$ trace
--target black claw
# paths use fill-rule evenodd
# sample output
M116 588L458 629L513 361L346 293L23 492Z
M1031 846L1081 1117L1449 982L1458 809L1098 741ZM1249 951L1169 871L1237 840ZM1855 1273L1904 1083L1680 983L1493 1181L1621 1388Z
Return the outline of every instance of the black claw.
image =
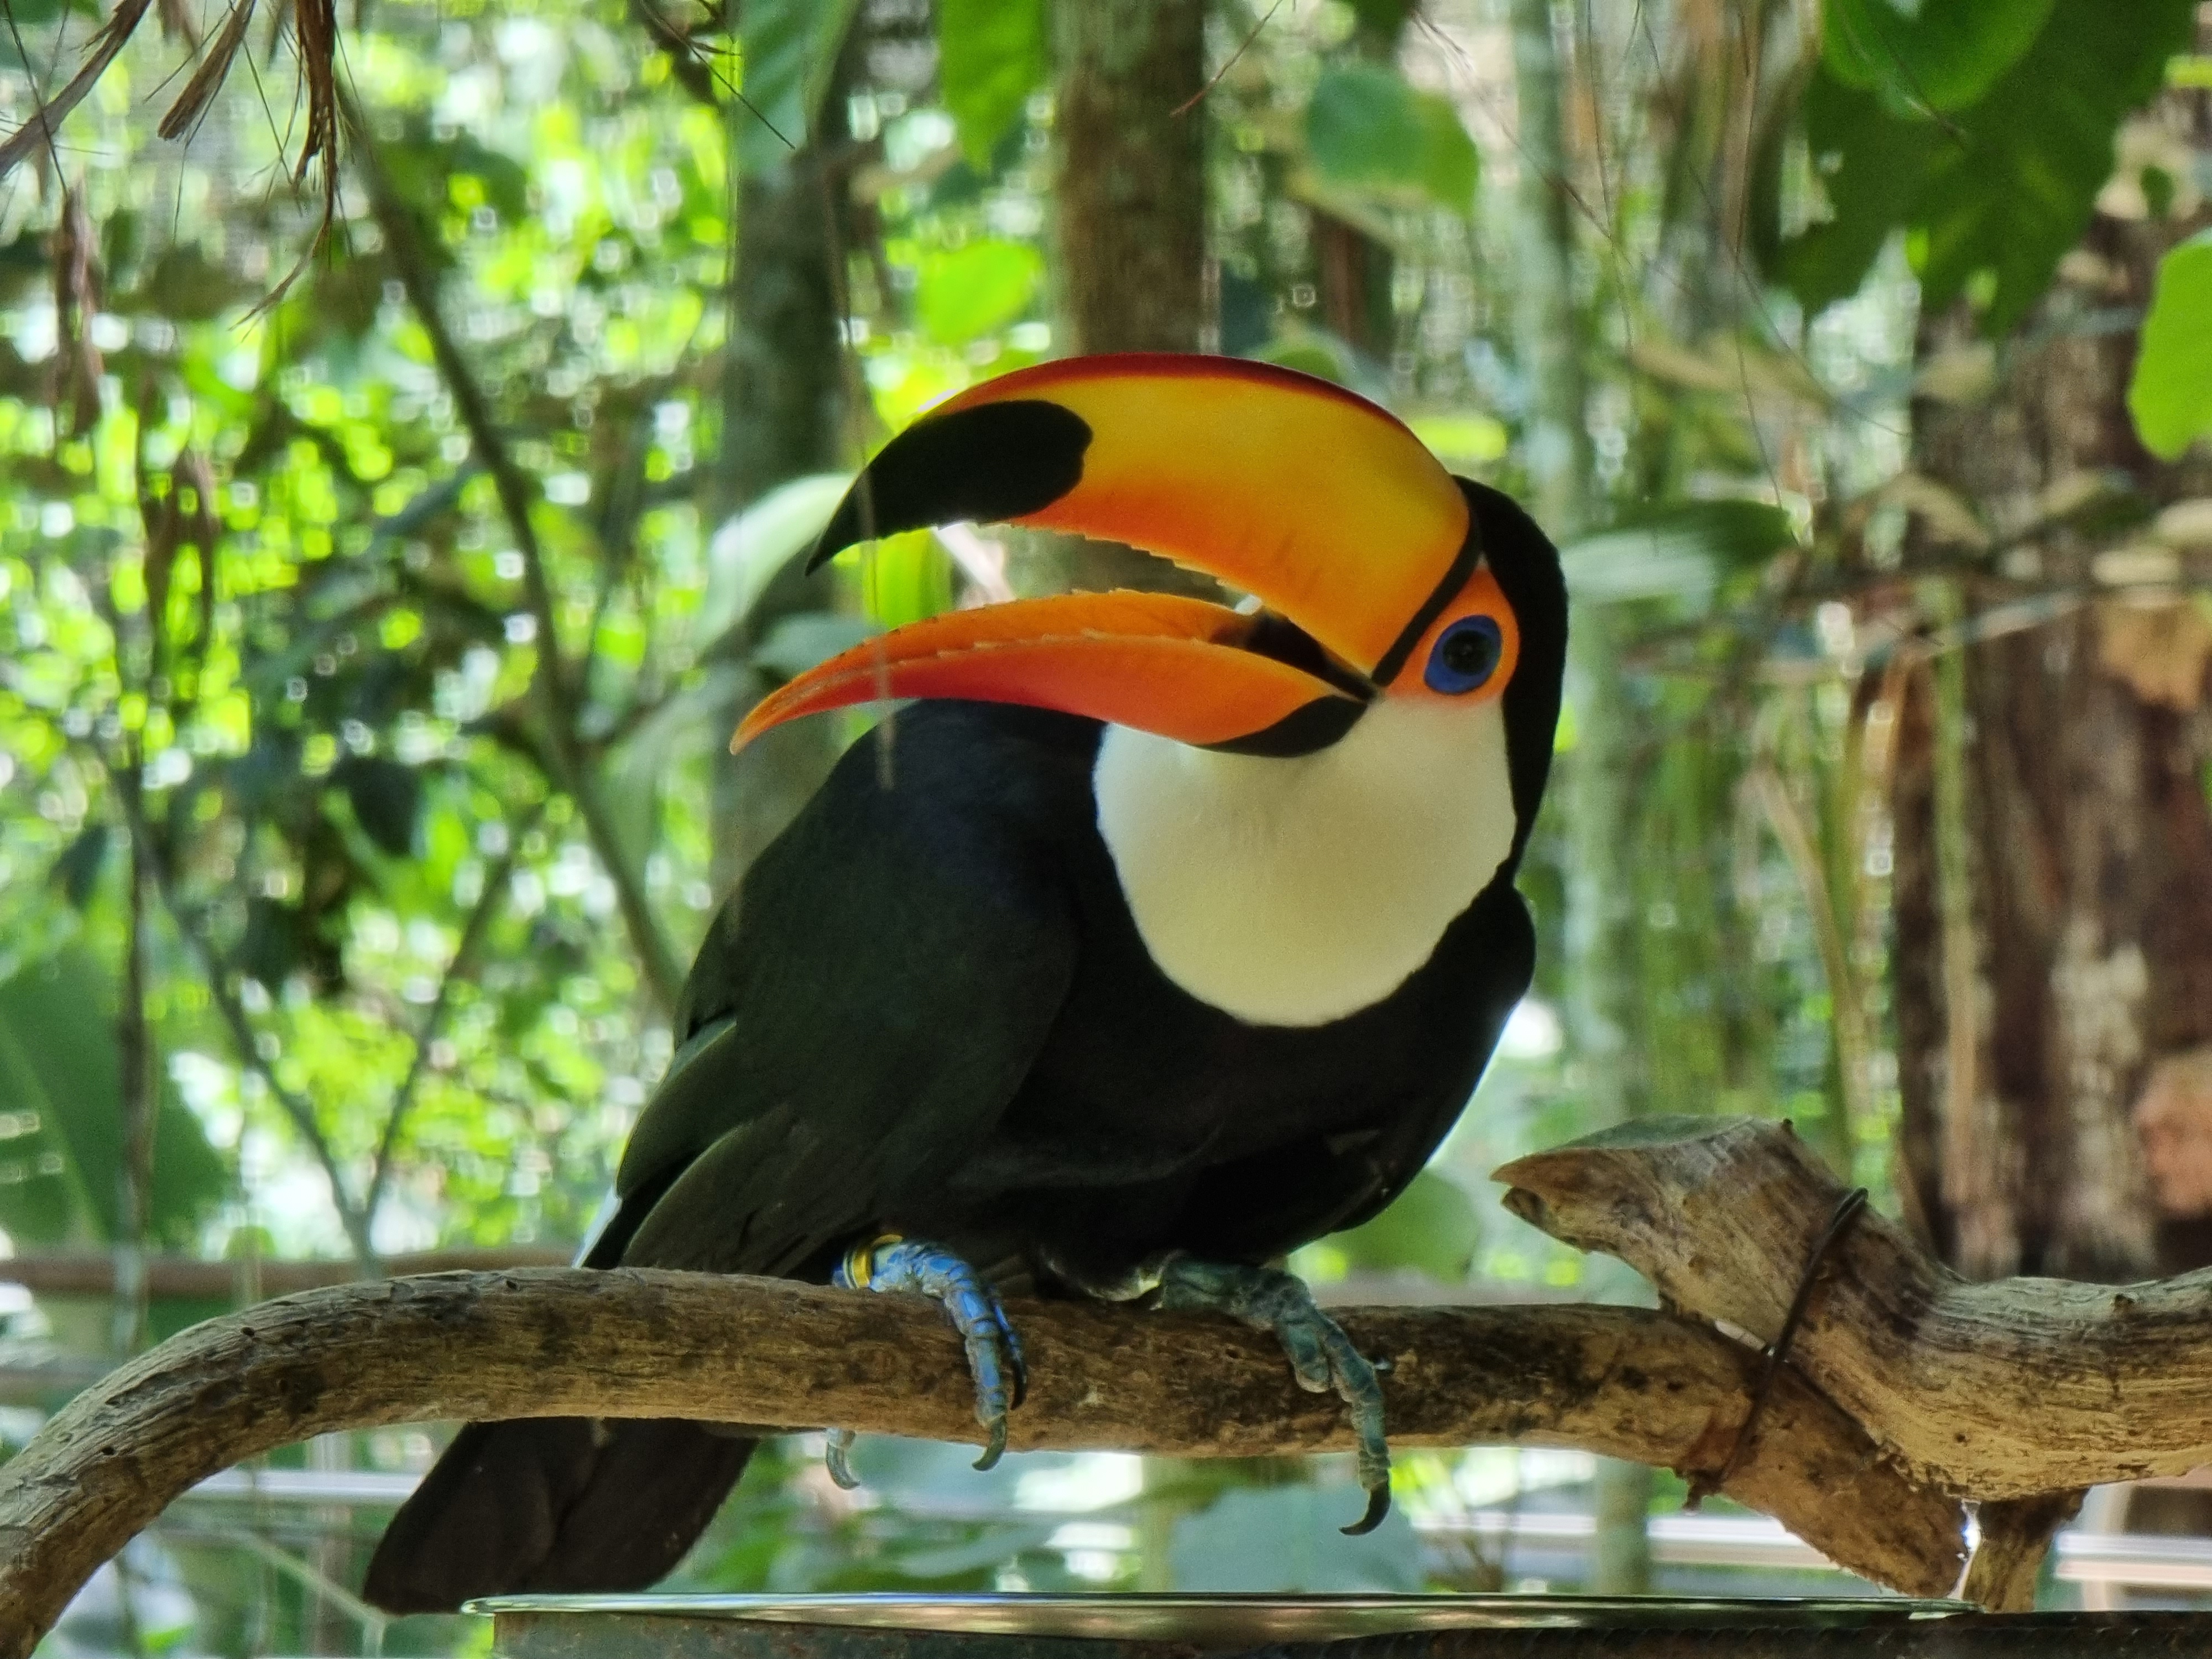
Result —
M1388 1516L1391 1504L1390 1489L1387 1484L1369 1492L1365 1512L1358 1522L1340 1528L1342 1534L1351 1536L1364 1535L1375 1530Z
M1379 1378L1391 1370L1389 1361L1370 1362L1340 1326L1316 1304L1308 1287L1287 1273L1244 1265L1210 1263L1176 1255L1162 1262L1158 1276L1161 1306L1212 1308L1274 1334L1283 1346L1299 1386L1318 1392L1333 1389L1345 1402L1356 1439L1358 1482L1370 1496L1362 1520L1342 1530L1348 1535L1364 1535L1380 1525L1389 1511L1389 1453L1385 1431L1385 1406Z
M988 1471L998 1464L1006 1449L1008 1429L1006 1419L1000 1416L991 1424L988 1443L982 1453L971 1467L977 1471ZM1019 1401L1018 1393L1016 1396L1016 1404Z
M885 1235L848 1253L832 1279L840 1287L921 1293L938 1302L963 1338L977 1397L976 1418L987 1428L987 1443L974 1468L986 1472L998 1464L1008 1447L1007 1412L1021 1404L1026 1395L1027 1374L1018 1337L995 1295L967 1263L941 1246ZM854 1485L847 1457L851 1436L833 1431L828 1460L831 1478L842 1486Z

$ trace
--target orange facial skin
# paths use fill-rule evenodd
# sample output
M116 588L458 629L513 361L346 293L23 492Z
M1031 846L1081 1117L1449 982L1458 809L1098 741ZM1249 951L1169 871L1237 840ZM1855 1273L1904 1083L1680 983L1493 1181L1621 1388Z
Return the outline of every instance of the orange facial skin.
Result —
M1520 653L1519 629L1511 608L1492 572L1486 567L1479 568L1458 598L1450 603L1416 644L1386 691L1394 699L1465 705L1489 701L1502 696L1516 667ZM1487 617L1499 627L1502 649L1496 666L1483 686L1471 691L1451 693L1435 690L1428 684L1425 674L1439 640L1458 622L1474 616Z

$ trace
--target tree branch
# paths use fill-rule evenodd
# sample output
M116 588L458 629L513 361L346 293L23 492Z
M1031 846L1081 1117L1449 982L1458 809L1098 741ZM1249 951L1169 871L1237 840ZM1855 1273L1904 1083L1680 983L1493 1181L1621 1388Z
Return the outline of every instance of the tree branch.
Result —
M577 1249L574 1244L520 1244L501 1247L465 1247L409 1253L382 1257L380 1275L364 1275L359 1262L344 1258L258 1259L252 1265L252 1277L260 1291L270 1297L363 1281L366 1278L468 1271L501 1272L524 1267L562 1267L573 1263ZM111 1253L81 1250L43 1252L0 1258L0 1285L20 1285L38 1296L101 1297L115 1295L117 1280ZM159 1255L148 1258L145 1267L147 1294L155 1298L228 1300L239 1295L242 1261Z
M508 849L485 875L482 891L468 916L453 955L441 975L432 1002L415 1035L409 1066L392 1097L379 1140L361 1207L372 1224L386 1189L404 1126L428 1066L430 1049L441 1034L458 987L473 978L482 946L517 864L523 839L535 827L543 805L532 807L518 823L507 826Z
M1993 1612L2030 1612L2035 1607L2037 1583L2054 1534L2079 1512L2085 1492L2073 1491L2043 1494L2035 1498L1992 1500L1978 1505L1977 1520L1981 1536L1960 1595Z
M306 1292L203 1323L112 1374L76 1399L0 1472L0 1659L23 1659L86 1577L191 1485L238 1461L318 1433L426 1419L562 1414L671 1416L804 1430L827 1425L969 1443L981 1440L960 1340L929 1302L762 1279L660 1271L546 1269L403 1279ZM1346 1310L1341 1321L1367 1353L1392 1360L1387 1384L1394 1443L1404 1448L1505 1443L1574 1447L1689 1470L1723 1462L1746 1417L1759 1356L1699 1325L1643 1309L1549 1307ZM1017 1305L1031 1380L1011 1436L1017 1449L1115 1449L1182 1456L1240 1456L1349 1449L1340 1403L1298 1390L1273 1339L1218 1319L1073 1302ZM1961 1565L1962 1513L1955 1503L1908 1483L1836 1409L1786 1373L1725 1486L1730 1495L1778 1517L1842 1565L1912 1594L1948 1591Z
M595 852L614 884L619 907L649 989L663 1016L672 1016L685 976L625 847L577 732L573 692L559 641L556 598L531 514L536 487L516 460L493 414L489 399L441 316L436 280L412 218L382 169L375 140L350 92L341 85L337 94L374 216L385 238L393 266L426 337L478 461L490 476L523 568L524 593L537 633L533 689L556 783L575 802Z
M333 1206L360 1263L373 1269L375 1260L367 1212L351 1199L336 1151L324 1133L311 1103L283 1085L258 1052L256 1033L234 986L234 968L203 930L202 919L187 909L175 887L174 878L135 793L126 793L121 798L133 847L143 851L152 883L181 940L198 960L209 994L230 1035L241 1064L259 1077L321 1168L330 1188Z
M1972 1285L1929 1260L1897 1224L1869 1212L1832 1250L1788 1357L1791 1364L1929 1485L1980 1500L2014 1499L2191 1469L2212 1461L2212 1270L2122 1287L2024 1277ZM1618 1255L1653 1282L1668 1306L1774 1340L1811 1250L1844 1188L1788 1126L1754 1119L1650 1119L1500 1169L1509 1208L1565 1243Z

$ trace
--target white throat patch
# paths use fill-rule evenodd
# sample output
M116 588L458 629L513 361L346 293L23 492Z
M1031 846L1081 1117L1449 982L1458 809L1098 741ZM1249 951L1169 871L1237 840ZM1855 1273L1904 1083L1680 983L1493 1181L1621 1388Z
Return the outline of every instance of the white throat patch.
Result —
M1470 707L1382 700L1368 709L1340 741L1309 756L1285 758L1223 754L1109 724L1093 772L1099 825L1141 938L1164 974L1193 996L1251 1024L1308 1027L1331 1022L1383 1000L1428 960L1444 929L1487 884L1510 852L1516 829L1501 701Z

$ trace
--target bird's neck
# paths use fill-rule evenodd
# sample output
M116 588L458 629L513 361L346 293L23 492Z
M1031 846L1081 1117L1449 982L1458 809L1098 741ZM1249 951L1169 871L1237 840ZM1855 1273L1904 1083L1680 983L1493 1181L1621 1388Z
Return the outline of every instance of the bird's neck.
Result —
M1444 930L1483 890L1510 854L1516 827L1502 712L1496 700L1472 708L1383 701L1367 710L1341 740L1310 755L1285 758L1216 753L1118 726L1106 728L1093 775L1100 827L1142 939L1166 977L1200 1000L1254 1024L1323 1025L1385 999L1428 960Z

